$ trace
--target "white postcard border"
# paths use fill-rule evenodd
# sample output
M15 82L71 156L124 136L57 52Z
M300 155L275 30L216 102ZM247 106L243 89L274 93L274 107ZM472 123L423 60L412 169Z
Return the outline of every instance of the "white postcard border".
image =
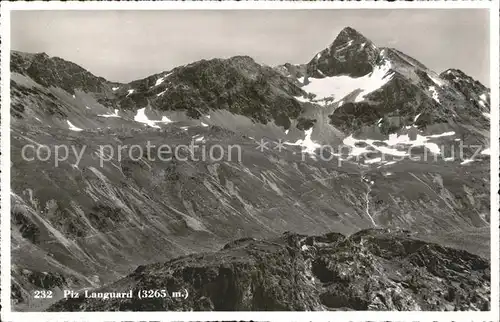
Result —
M498 215L499 203L499 90L499 5L497 1L477 1L374 2L370 1L352 2L290 2L264 1L234 2L230 1L214 2L139 1L121 2L112 1L100 2L93 1L89 2L1 2L1 97L1 183L1 305L2 321L126 321L136 320L189 321L251 320L258 321L374 321L378 320L401 321L499 321L499 309L496 304L500 303L499 294L499 219ZM11 312L10 293L11 278L10 241L10 83L10 11L15 10L236 10L266 10L277 9L288 10L311 9L317 10L328 9L459 9L490 9L491 111L491 220L491 312L440 312L410 311L404 312L388 311L310 312L41 312Z

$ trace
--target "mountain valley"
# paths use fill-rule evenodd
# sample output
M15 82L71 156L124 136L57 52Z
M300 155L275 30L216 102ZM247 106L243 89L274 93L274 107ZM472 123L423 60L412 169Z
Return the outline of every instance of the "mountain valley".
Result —
M42 53L11 52L11 194L12 304L18 311L181 310L490 310L490 89L456 68L435 72L398 49L379 47L351 27L345 27L331 44L305 64L262 65L247 56L198 61L128 83L110 82L69 61ZM188 289L190 296L185 302L174 299L129 300L62 299L63 290L135 290L142 289ZM161 160L163 143L179 153L167 161ZM53 299L33 299L34 290L52 290ZM54 153L65 153L64 159Z

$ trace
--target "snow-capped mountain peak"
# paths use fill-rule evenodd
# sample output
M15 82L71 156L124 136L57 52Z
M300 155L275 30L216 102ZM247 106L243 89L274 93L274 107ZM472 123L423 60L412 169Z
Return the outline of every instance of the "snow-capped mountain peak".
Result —
M379 56L380 50L370 40L354 29L350 27L346 27L340 32L331 45L326 48L315 55L307 65L307 72L309 76L319 78L329 76L346 75L354 77L358 77L363 76L371 72Z

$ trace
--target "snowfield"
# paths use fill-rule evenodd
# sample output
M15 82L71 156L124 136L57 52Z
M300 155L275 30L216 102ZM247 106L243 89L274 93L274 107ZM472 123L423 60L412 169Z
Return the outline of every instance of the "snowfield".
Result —
M168 124L173 122L167 117L162 115L162 119L158 121L159 120L150 120L145 114L145 108L141 108L143 109L139 109L134 117L134 121L142 123L151 127L157 128L161 128L155 124L160 123Z
M354 102L360 102L364 100L365 96L372 92L377 90L383 86L392 79L394 73L391 72L391 65L389 61L385 60L383 64L375 67L372 73L356 78L344 75L339 76L327 77L321 79L309 78L310 83L302 87L305 91L316 95L315 100L321 100L327 98L334 98L334 102L337 102L341 100L346 96L356 90L361 90Z
M114 112L114 114L101 114L97 116L108 118L120 118L120 116L118 114L119 110L117 109L115 109Z
M432 94L432 98L438 103L441 103L439 99L438 93L435 87L436 86L430 86L429 89L430 90Z
M304 149L302 151L303 153L314 154L316 150L317 149L321 147L321 145L313 141L312 142L311 136L313 131L313 127L308 130L304 131L305 135L305 137L306 138L297 140L295 143L288 142L284 142L283 144L295 146L300 146Z
M69 127L69 130L78 132L84 130L75 126L68 120L67 119L67 123Z

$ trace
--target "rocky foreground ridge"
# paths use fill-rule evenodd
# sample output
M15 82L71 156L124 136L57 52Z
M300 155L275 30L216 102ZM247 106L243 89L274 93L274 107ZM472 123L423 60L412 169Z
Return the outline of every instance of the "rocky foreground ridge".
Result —
M489 262L476 255L413 238L410 232L402 230L394 231L387 229L369 229L347 236L337 233L330 233L319 236L309 236L287 233L277 238L268 240L240 239L225 245L222 249L216 252L184 256L166 262L138 267L132 274L98 291L125 292L131 290L135 293L142 289L188 290L189 296L185 299L171 297L148 299L88 299L80 298L60 301L51 307L49 311L116 311L215 310L219 311L284 310L489 310L490 274Z
M436 72L396 48L380 47L348 26L324 49L312 55L308 63L264 66L247 56L201 60L128 83L109 82L72 62L42 54L11 52L11 149L12 305L18 311L41 311L54 304L51 310L116 310L155 309L202 310L368 309L479 310L488 306L488 266L489 252L490 200L490 89L456 68ZM33 300L33 291L92 290L147 288L186 288L191 295L186 301L163 298L157 301L125 301L75 300L59 303ZM134 158L120 148L138 145L145 151L147 143L175 148L193 143L205 147L239 145L242 153L241 163L237 158L214 160L197 160ZM72 146L68 158L54 166L55 159L28 161L22 157L23 147ZM116 153L101 164L102 146L111 146ZM409 230L416 235L407 236L401 231ZM269 149L257 149L264 142ZM391 230L365 230L384 227ZM332 151L319 148L331 145Z

